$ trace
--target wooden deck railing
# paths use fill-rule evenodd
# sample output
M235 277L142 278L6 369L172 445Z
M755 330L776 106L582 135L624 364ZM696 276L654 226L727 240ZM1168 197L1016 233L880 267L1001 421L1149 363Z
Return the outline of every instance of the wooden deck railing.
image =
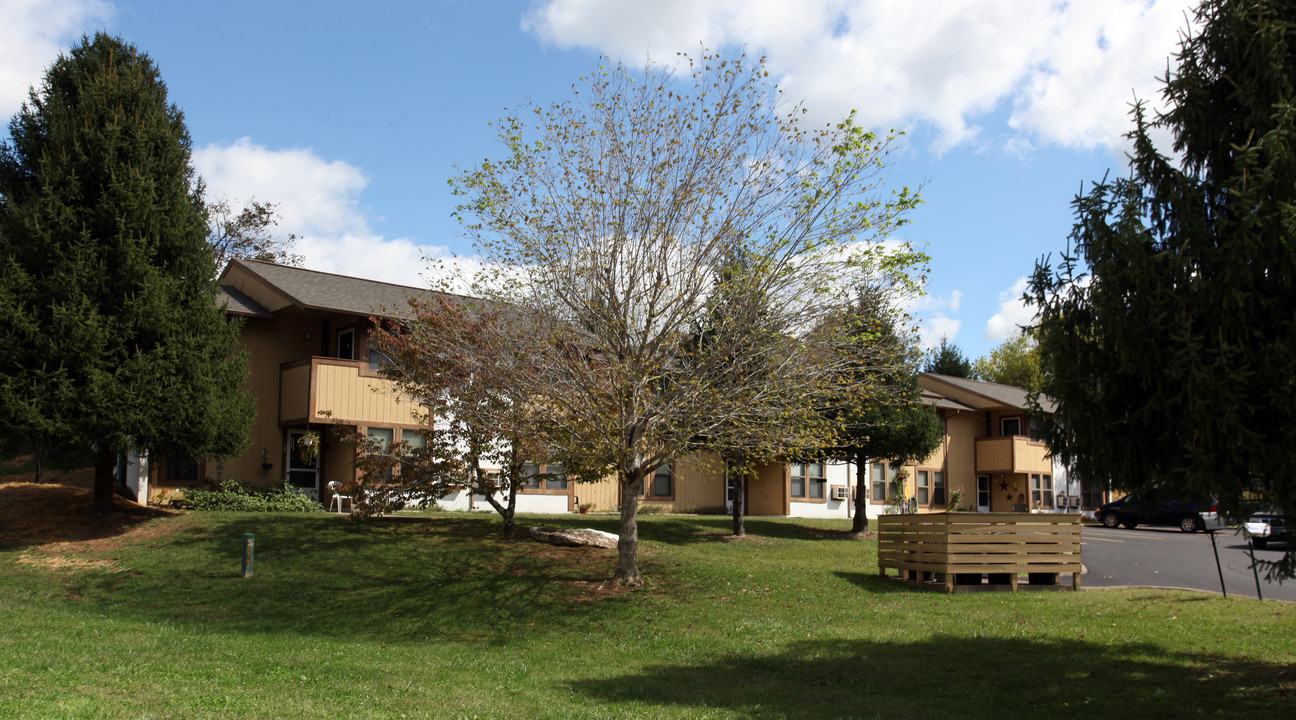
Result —
M921 573L943 573L945 591L954 592L956 584L980 585L982 574L991 573L991 582L999 581L1016 591L1019 573L1054 580L1059 573L1072 573L1072 588L1079 590L1081 572L1081 516L1076 514L974 513L955 512L905 515L886 515L878 518L878 565L880 574L885 577L888 568L899 570L901 578L916 580L922 577Z

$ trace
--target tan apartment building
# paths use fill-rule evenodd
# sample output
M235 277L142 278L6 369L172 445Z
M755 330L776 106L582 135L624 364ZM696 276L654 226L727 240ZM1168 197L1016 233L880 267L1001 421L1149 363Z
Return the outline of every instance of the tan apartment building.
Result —
M257 417L245 453L225 461L159 457L148 470L148 497L225 477L263 486L285 481L325 503L328 482L352 482L356 473L351 447L336 440L339 432L360 432L383 440L417 442L421 407L378 373L382 357L369 349L370 317L400 317L410 297L434 295L427 290L251 260L233 260L221 276L222 302L230 314L242 318L241 345L249 354L249 387L257 402ZM947 510L951 489L963 487L966 509L986 511L1046 511L1056 508L1056 474L1045 444L1031 438L1025 391L1018 388L923 373L924 401L936 407L944 428L942 445L929 459L900 468L873 461L868 469L868 515L882 514L895 501L896 475L905 473L904 495L922 512ZM853 465L838 463L774 463L760 467L747 486L745 512L751 516L850 517L856 473ZM697 455L669 464L646 481L641 500L669 512L730 511L733 494L731 473L720 456ZM620 487L614 480L579 484L567 481L558 468L535 466L536 478L520 489L519 512L562 513L587 503L599 511L618 507ZM445 508L488 509L485 499L460 491L437 501ZM318 436L318 454L303 452L302 442Z

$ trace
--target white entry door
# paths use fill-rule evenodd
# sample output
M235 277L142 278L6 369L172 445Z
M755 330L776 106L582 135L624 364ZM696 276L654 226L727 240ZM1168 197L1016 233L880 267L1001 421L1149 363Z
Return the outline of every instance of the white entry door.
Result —
M287 483L300 493L318 501L320 497L318 465L319 461L318 450L314 453L309 462L304 458L300 444L301 438L307 434L305 430L288 430L287 466Z
M990 508L990 477L987 475L977 475L977 489L976 506L978 512L989 512Z

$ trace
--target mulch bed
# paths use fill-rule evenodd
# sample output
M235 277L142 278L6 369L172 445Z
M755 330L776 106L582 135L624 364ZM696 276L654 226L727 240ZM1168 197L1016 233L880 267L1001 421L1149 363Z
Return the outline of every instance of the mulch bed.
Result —
M0 476L0 545L44 545L54 543L112 541L150 519L173 515L170 511L147 507L118 496L113 499L117 512L103 517L93 517L89 514L93 493L93 469L86 468L70 471L47 471L42 474L42 483L33 483L31 473Z

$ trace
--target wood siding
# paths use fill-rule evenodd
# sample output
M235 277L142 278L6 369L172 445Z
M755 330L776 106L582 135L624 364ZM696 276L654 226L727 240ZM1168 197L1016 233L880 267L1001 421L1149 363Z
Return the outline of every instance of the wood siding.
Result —
M773 463L759 467L755 476L749 479L747 491L747 514L752 516L771 515L784 516L790 513L790 492L789 469L785 463Z
M409 425L418 423L421 408L417 403L400 395L392 382L383 378L361 374L361 366L367 367L367 362L312 358L313 394L312 417L314 421L332 420L349 424L381 426Z
M1025 435L1000 437L985 437L976 439L976 461L975 465L977 473L1043 473L1048 474L1052 472L1052 463L1045 443L1032 441Z

